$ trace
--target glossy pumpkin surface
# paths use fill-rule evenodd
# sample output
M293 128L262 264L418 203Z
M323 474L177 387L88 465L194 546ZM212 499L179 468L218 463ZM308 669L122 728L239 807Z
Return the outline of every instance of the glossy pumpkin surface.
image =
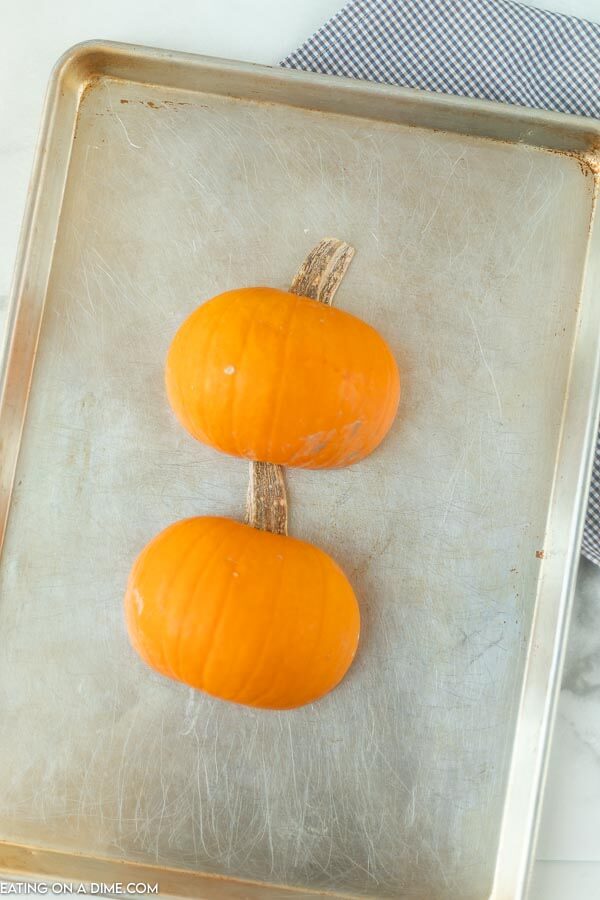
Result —
M307 704L333 689L344 676L356 652L360 627L359 607L347 578L331 557L313 545L293 538L262 531L226 518L200 517L176 522L153 539L138 556L130 576L125 599L125 613L130 640L141 657L159 672L220 698L255 707L285 709Z
M353 315L311 299L275 289L262 287L230 291L211 299L195 310L181 326L169 349L166 368L166 384L169 401L180 422L196 439L230 455L288 466L318 468L347 466L367 456L382 441L396 415L400 393L400 375L389 346L376 330Z

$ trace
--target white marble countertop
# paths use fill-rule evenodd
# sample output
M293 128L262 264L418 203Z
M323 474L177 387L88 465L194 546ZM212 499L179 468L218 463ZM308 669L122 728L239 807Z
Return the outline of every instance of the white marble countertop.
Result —
M159 1L106 0L101 4L84 4L77 0L55 0L52 4L29 0L4 6L0 43L0 105L3 127L0 133L0 196L3 202L0 218L0 331L12 271L46 82L53 63L68 46L86 39L102 38L274 64L302 41L340 7L340 0L185 0ZM550 764L531 900L595 900L600 897L600 570L582 560ZM549 9L600 21L600 0L547 0Z

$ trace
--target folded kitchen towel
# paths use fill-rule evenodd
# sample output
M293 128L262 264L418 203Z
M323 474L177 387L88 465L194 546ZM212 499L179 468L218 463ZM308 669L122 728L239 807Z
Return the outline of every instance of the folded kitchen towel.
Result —
M502 0L353 0L280 64L286 67L401 85L421 89L600 118L600 25L595 23ZM588 558L600 566L600 441L596 452L582 550Z

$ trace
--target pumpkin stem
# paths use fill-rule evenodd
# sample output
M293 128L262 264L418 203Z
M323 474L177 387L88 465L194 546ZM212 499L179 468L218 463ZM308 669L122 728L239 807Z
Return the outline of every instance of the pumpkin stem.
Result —
M290 292L296 294L320 301L327 305L331 305L335 294L351 262L355 252L353 247L346 243L335 239L324 239L310 251L291 283Z
M347 270L354 255L354 248L347 243L334 239L324 239L311 250L293 279L290 288L290 292L331 305L335 294ZM247 521L251 526L277 534L288 535L288 508L283 468L275 464L262 462L251 462L249 486L247 501Z
M288 531L287 518L288 511L285 485L282 467L274 464L262 462L250 462L250 476L247 500L247 523L256 528L278 534L287 535Z

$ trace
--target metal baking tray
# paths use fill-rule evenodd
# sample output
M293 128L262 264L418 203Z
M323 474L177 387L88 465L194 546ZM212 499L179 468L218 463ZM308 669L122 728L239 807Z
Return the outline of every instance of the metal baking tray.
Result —
M600 133L597 122L371 84L115 44L78 45L59 62L51 82L22 239L2 372L0 513L7 520L0 570L0 836L1 869L22 876L102 881L157 880L164 894L210 898L350 897L516 900L526 892L597 420L600 232L593 219ZM364 628L358 659L340 688L313 706L280 714L226 705L152 673L130 651L123 626L122 597L131 559L151 536L176 519L197 514L242 515L248 467L201 446L181 431L162 392L165 351L177 325L197 303L224 289L259 283L285 287L308 250L326 235L349 241L358 252L335 302L380 328L394 349L405 377L401 413L388 439L367 461L342 471L289 472L292 533L320 544L344 566L361 600Z

